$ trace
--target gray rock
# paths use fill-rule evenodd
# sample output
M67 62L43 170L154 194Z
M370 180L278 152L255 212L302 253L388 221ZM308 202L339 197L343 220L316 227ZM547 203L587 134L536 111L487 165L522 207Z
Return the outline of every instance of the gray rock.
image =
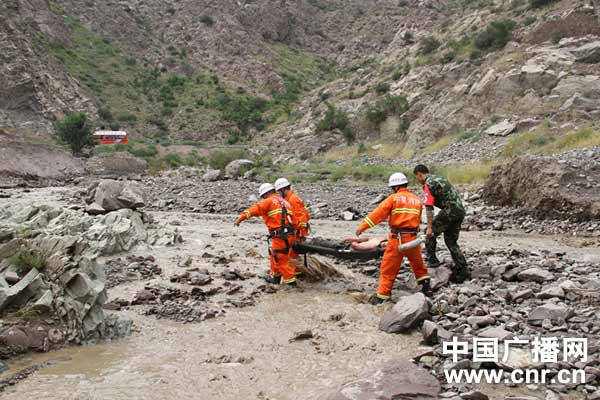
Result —
M9 368L7 364L0 360L0 373L2 373L8 370Z
M526 289L517 292L513 294L511 293L509 294L512 301L524 300L529 299L534 297L534 292L530 289Z
M559 286L554 286L546 289L537 295L538 298L543 299L557 298L562 299L565 297L565 293L563 289Z
M440 383L429 372L409 361L403 360L394 360L388 362L374 371L371 369L359 379L345 384L334 394L326 398L330 400L371 400L375 399L382 400L402 399L423 400L437 399L440 391Z
M576 61L586 63L600 63L600 41L595 41L583 45L571 51L576 56Z
M574 282L570 280L566 280L566 281L561 282L557 285L566 293L580 290L580 289L579 285Z
M410 296L404 297L390 310L385 313L380 320L379 329L388 333L399 333L406 332L413 328L429 316L429 305L425 297L422 293L417 293Z
M460 398L464 400L488 400L489 398L488 396L479 391L475 390L467 392L460 394Z
M452 271L448 268L443 266L437 268L433 268L429 270L431 277L431 285L433 290L436 290L444 286L447 286L449 282L452 275Z
M437 337L438 329L438 325L432 321L426 320L423 324L421 331L423 336L423 340L425 344L431 345L436 344L438 339Z
M530 312L528 316L528 323L535 326L541 326L542 322L546 319L550 320L554 322L558 322L566 320L571 316L572 312L571 310L564 306L552 303L547 303L538 307L537 307Z
M531 281L541 283L552 280L554 279L554 275L547 271L540 268L530 268L519 272L518 276L519 280L526 281Z
M94 215L98 215L105 214L107 211L103 208L97 203L93 202L92 204L86 206L85 211L87 214Z
M500 327L490 327L478 333L478 337L489 338L497 338L502 341L513 338L514 334Z
M487 316L471 316L467 318L467 322L472 328L477 329L485 327L493 324L496 322L495 318L489 315L485 315Z
M0 289L0 310L2 310L7 306L14 302L18 302L20 304L26 304L32 295L27 289L35 280L39 276L39 271L33 267L20 281L11 287L7 289Z
M145 204L143 187L138 182L109 180L102 180L93 191L93 196L90 195L90 204L95 203L103 209L107 211L113 211L125 208L134 209L143 207Z
M355 216L353 212L349 211L343 211L341 215L343 220L346 221L350 221L354 220Z
M505 120L488 128L485 133L492 136L506 136L512 133L516 129L516 124L512 123L507 120Z
M222 179L223 175L221 170L208 170L207 172L203 174L202 179L203 181L208 182L214 182Z
M247 171L254 167L254 162L250 160L244 159L239 159L230 162L225 169L225 176L232 178L236 178L240 177Z

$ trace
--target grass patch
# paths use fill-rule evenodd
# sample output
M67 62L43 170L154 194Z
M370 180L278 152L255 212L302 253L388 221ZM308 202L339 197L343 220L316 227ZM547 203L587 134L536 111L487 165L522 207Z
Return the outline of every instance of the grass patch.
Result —
M239 149L231 149L229 150L218 150L211 153L208 159L208 163L212 168L217 169L224 170L227 165L232 161L239 159L246 158L247 154L245 150Z
M445 176L452 184L476 184L483 183L489 176L492 169L495 164L493 161L483 161L475 164L462 164L458 165L436 166L432 166L432 172L439 175Z
M333 131L337 129L341 131L348 144L352 143L354 140L354 134L350 126L349 118L346 112L339 110L333 105L327 104L328 109L323 118L317 123L317 132Z
M582 128L564 135L551 132L546 125L535 130L523 133L510 139L503 149L503 156L508 158L528 153L533 154L544 154L548 155L561 153L572 149L596 146L600 146L600 132L596 129L592 127Z
M43 271L46 267L46 261L44 257L40 254L31 250L21 250L9 259L9 263L15 267L19 275L23 275L27 273L34 268L39 271Z

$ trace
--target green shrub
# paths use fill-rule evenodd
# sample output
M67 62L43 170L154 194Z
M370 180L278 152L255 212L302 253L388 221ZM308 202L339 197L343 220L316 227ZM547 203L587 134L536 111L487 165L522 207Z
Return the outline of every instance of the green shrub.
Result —
M390 84L385 82L379 82L375 87L375 92L380 95L388 93L390 89Z
M530 7L533 8L540 8L555 2L559 0L529 0Z
M536 16L529 16L524 20L523 24L526 26L532 25L532 24L536 22L537 18Z
M137 118L134 114L127 112L122 112L117 115L116 118L117 121L133 124L137 122Z
M200 23L201 21L204 25L209 26L209 27L214 25L215 21L214 21L213 17L212 17L208 15L202 15L200 18Z
M497 50L502 48L512 39L512 32L516 24L513 20L500 20L491 22L485 29L477 34L474 41L474 44L477 49L484 50Z
M164 156L164 158L168 165L174 168L176 168L184 164L181 158L178 154L174 153L170 153Z
M212 152L209 157L208 162L211 167L217 169L224 170L227 165L232 161L246 157L246 151L239 149L231 149L229 150L220 150Z
M46 261L44 257L40 254L31 250L21 250L16 254L9 259L9 263L15 267L19 275L27 274L33 267L39 271L43 271L46 267Z
M328 109L324 117L318 122L317 127L317 132L330 131L338 129L343 133L344 137L349 144L354 140L354 134L350 127L349 118L346 112L336 109L332 104L327 104Z
M441 44L438 39L437 39L433 36L428 36L422 39L421 38L420 44L419 53L423 55L428 55L432 53L439 48Z
M91 134L92 130L86 114L81 112L67 114L62 120L55 123L54 128L59 139L68 145L74 154L79 154L84 147L94 144Z
M105 121L109 122L113 120L113 115L110 109L110 108L104 106L99 108L98 109L98 114L99 118Z
M367 120L373 124L378 125L384 121L389 115L401 115L410 109L407 99L403 96L395 96L387 95L383 98L378 100L374 105L370 105L367 109L366 116Z

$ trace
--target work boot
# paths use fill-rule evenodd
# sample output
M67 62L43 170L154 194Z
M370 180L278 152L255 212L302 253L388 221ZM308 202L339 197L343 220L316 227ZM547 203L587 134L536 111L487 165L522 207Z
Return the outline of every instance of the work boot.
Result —
M471 275L470 270L467 268L469 267L465 267L461 269L454 269L450 278L450 281L454 283L461 284L471 279Z
M440 262L437 258L428 258L427 261L427 268L437 268L439 267L441 263Z
M431 279L425 279L419 282L419 283L421 286L421 292L427 297L432 297L433 295L433 291L431 287L430 280Z
M384 301L384 299L382 299L375 294L374 294L370 296L368 300L368 303L372 305L378 305L383 303Z
M279 275L275 275L267 274L262 277L267 283L274 284L280 284L281 280L281 276Z

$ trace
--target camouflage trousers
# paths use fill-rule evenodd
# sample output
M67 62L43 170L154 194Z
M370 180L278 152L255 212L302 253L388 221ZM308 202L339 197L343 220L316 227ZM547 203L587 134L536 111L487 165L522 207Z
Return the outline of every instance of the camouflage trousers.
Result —
M428 264L432 266L438 265L439 261L436 255L437 245L437 237L443 234L445 243L450 253L454 263L453 272L459 282L469 278L470 274L467 266L467 262L458 244L459 235L464 217L464 213L453 213L442 210L434 219L432 224L433 236L429 237L426 242L427 260Z

